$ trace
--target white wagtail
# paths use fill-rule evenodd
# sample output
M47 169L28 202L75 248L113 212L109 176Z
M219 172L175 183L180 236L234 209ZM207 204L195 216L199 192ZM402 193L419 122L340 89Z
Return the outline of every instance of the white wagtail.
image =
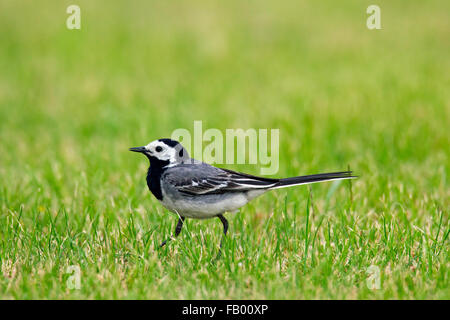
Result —
M165 208L178 215L179 219L175 231L175 238L181 231L185 218L202 219L217 217L222 221L224 236L227 232L228 223L223 214L227 212L234 212L258 196L270 190L293 186L319 182L355 178L350 171L318 174L278 179L260 177L225 169L218 168L191 158L179 142L169 139L158 139L145 146L129 148L130 151L143 153L150 160L150 166L147 175L147 184L149 189ZM170 238L160 244L162 248Z

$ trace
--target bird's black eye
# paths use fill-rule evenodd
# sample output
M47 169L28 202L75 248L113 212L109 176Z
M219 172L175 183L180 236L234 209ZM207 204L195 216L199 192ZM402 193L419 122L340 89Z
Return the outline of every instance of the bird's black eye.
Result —
M160 146L157 146L155 149L156 152L160 152L164 149Z

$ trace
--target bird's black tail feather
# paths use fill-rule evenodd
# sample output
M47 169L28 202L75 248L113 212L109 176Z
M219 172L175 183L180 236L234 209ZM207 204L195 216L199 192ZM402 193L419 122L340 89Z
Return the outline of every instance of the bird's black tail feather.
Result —
M278 183L274 186L269 189L276 189L285 187L305 184L309 184L319 182L336 180L349 179L355 178L357 177L352 175L352 171L345 171L341 172L328 173L309 175L280 179Z

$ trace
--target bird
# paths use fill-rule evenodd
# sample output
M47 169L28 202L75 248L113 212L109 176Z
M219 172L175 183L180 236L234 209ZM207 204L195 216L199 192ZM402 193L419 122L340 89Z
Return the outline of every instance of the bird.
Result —
M175 230L175 234L160 244L162 248L167 242L180 234L186 218L197 219L219 218L223 225L223 236L220 243L219 256L222 248L222 241L228 232L228 221L223 215L227 212L236 212L250 201L259 196L271 190L320 182L356 178L351 171L346 171L308 175L285 178L273 178L261 177L217 167L191 158L185 148L177 141L167 138L163 138L151 142L144 146L128 148L131 151L141 153L147 157L150 163L147 173L146 182L150 191L157 200L167 209L178 216L178 220Z

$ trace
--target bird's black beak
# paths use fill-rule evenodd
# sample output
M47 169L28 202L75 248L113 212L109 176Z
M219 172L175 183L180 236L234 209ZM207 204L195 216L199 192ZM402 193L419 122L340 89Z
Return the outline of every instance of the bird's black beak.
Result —
M129 148L129 151L137 152L141 153L145 153L147 151L145 147L131 147L133 148Z

